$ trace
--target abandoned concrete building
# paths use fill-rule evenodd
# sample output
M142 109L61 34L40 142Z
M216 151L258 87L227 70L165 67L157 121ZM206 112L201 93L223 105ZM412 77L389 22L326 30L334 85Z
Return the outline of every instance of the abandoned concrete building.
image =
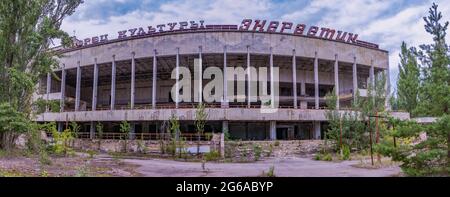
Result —
M279 68L279 104L277 113L260 113L261 102L252 102L247 98L242 102L224 100L214 103L206 103L206 109L209 115L205 133L228 131L233 138L247 140L320 139L324 134L327 123L325 115L326 107L325 95L335 89L338 97L337 106L343 111L350 106L358 91L361 97L367 96L368 83L377 75L383 72L389 76L388 52L380 49L375 44L351 43L308 36L268 32L244 31L233 25L214 25L201 29L158 33L147 35L110 40L104 42L72 48L61 49L60 67L41 79L36 98L55 101L60 106L56 109L48 109L36 117L37 122L57 122L61 131L71 122L76 122L82 127L78 137L91 138L98 138L95 125L101 122L104 126L103 138L113 138L119 131L119 124L125 120L132 124L132 132L136 138L153 139L160 133L161 128L173 113L179 117L182 135L188 136L196 133L194 124L196 105L200 102L179 102L172 99L171 90L177 80L171 78L172 71L178 67L187 67L193 71L194 59L201 59L202 72L209 67L221 68L241 66L245 69L250 66L256 67ZM398 117L408 117L408 114L393 112ZM224 77L225 84L236 84ZM212 79L203 79L203 87ZM223 88L223 95L228 95L228 88ZM251 92L246 84L245 93ZM248 75L244 83L249 84Z

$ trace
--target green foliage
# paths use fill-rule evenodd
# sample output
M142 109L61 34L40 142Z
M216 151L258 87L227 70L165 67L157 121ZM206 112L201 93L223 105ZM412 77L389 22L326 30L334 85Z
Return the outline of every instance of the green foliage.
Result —
M76 122L71 122L70 125L71 131L76 139L77 137L78 139L78 134L81 128Z
M274 143L274 146L277 147L281 144L280 143L277 139Z
M421 62L421 74L422 78L419 95L419 105L417 111L418 115L435 116L439 116L450 113L450 89L450 70L448 66L450 63L450 58L448 52L449 48L445 41L446 33L449 23L448 21L442 23L442 13L438 11L438 7L434 2L432 6L429 10L429 16L424 17L425 25L425 29L433 38L433 44L426 44L420 45L419 51L414 48L412 50Z
M122 121L120 125L119 124L120 128L120 132L124 135L121 135L121 139L126 139L124 140L128 139L129 135L129 134L131 131L131 127L130 123L129 123L126 121Z
M10 148L10 144L3 144L15 137L15 133L19 133L27 131L27 126L31 116L32 106L32 97L36 86L40 78L45 75L53 68L58 67L58 63L56 58L57 54L55 50L50 50L51 43L55 40L62 39L62 44L68 44L68 35L60 29L63 19L72 14L77 6L82 3L82 0L64 1L59 1L37 0L33 1L25 0L16 0L12 1L0 1L0 100L0 121L2 137L2 148Z
M262 151L262 147L260 145L256 144L254 144L253 147L254 156L254 160L257 161L260 159Z
M125 120L121 122L120 127L120 132L123 134L120 137L121 140L125 140L123 142L123 148L124 152L128 152L128 144L129 134L131 131L131 125Z
M333 160L332 155L329 153L319 153L315 155L314 158L316 160L331 161Z
M58 132L56 128L57 127L53 127L51 133L52 131L53 141L54 141L53 148L53 152L58 155L65 155L63 156L73 155L74 153L73 149L71 148L70 143L74 138L73 133L70 129L66 129L62 132Z
M330 153L328 153L324 155L322 159L322 160L327 161L332 161L333 159Z
M169 121L169 130L171 137L169 144L167 148L167 152L171 153L174 158L176 155L177 150L177 146L179 145L178 141L180 140L180 134L181 136L180 128L180 124L178 118L178 117L173 114L172 115ZM181 152L181 149L180 150Z
M224 141L230 141L231 139L230 133L229 133L228 129L224 129L223 131L224 135Z
M420 69L415 56L412 51L414 49L408 49L406 43L402 42L400 58L399 71L397 85L397 97L396 104L398 109L405 110L413 116L417 107L418 103L418 99L420 83Z
M345 145L343 145L343 147L341 149L342 153L341 158L343 160L349 160L350 158L350 150L349 146Z
M197 146L197 151L198 155L199 155L201 135L203 135L204 131L204 127L205 127L208 116L208 114L205 110L205 104L201 103L197 105L196 113L194 122L196 127L198 137Z
M92 150L88 150L86 151L88 154L90 159L93 159L97 153L96 151Z
M450 137L450 73L450 68L447 66L450 64L449 47L445 41L446 33L449 23L448 21L442 23L442 14L438 9L438 5L433 3L429 11L429 15L424 18L426 32L430 34L433 38L433 43L420 45L418 49L412 48L407 52L402 53L403 56L402 63L405 68L404 73L400 73L399 78L404 78L404 85L398 87L399 98L403 98L400 92L410 96L410 100L414 100L416 91L414 86L418 86L418 106L412 111L412 115L440 117L439 121L430 125L420 125L416 123L407 121L405 122L400 121L393 124L395 128L391 133L392 137L398 139L397 147L390 143L385 142L377 146L377 150L385 155L391 156L393 160L402 162L402 170L409 175L418 176L441 174L448 174L450 163L450 149L449 145ZM420 73L418 75L415 62L416 57L420 62ZM426 132L426 139L419 137L424 135ZM416 80L417 75L421 76L420 80ZM403 51L407 46L402 46Z
M263 176L268 177L275 177L275 167L273 166L271 166L266 174L263 170Z
M31 124L29 120L24 113L18 111L8 103L0 103L0 126L1 124L0 131L0 149L4 149L8 150L14 148L14 143L19 134L27 132Z
M204 159L207 161L216 161L220 158L220 154L219 151L215 150L213 150L209 152L204 154Z

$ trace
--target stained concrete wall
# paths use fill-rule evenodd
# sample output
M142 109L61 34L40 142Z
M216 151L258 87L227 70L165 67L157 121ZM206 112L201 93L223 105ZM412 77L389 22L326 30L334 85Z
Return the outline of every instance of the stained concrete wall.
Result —
M81 49L65 53L60 60L61 64L65 64L66 69L76 67L79 60L82 66L94 64L94 59L97 58L97 64L112 62L112 56L115 55L116 61L127 60L131 59L131 53L135 52L135 58L152 57L155 48L158 52L158 56L171 56L176 54L176 48L179 47L181 55L188 54L195 54L199 52L199 46L203 46L203 53L223 53L225 45L228 53L246 53L248 45L252 54L268 54L272 47L274 55L291 56L294 48L297 56L302 57L314 58L316 51L320 59L331 60L335 60L335 54L337 54L341 62L353 63L356 56L357 64L370 66L372 61L375 67L384 69L388 68L388 53L385 51L357 46L345 43L320 39L287 35L252 32L189 32L189 33L166 35L110 43L93 47Z
M125 110L103 111L70 112L58 113L45 113L37 116L35 121L42 122L47 122L54 121L58 122L73 121L79 122L102 121L121 121L125 120L132 121L162 121L170 119L172 114L177 114L180 120L195 120L195 109L157 109L155 110ZM314 110L292 109L278 109L277 113L261 113L260 109L236 108L211 108L207 110L209 120L249 121L326 121L325 110ZM409 119L409 114L402 112L392 112L392 115L401 119ZM341 110L341 114L347 111Z

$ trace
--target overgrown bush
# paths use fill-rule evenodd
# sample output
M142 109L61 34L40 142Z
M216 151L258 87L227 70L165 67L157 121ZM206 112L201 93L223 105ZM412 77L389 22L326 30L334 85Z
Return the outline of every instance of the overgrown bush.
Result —
M350 147L346 145L342 145L344 146L341 148L342 153L341 158L343 160L349 160L350 158Z
M120 132L123 134L120 137L121 140L123 140L123 150L124 152L128 152L128 144L129 134L131 131L131 125L126 121L122 121L120 125Z
M13 149L15 146L15 141L20 134L25 133L30 129L30 122L25 114L17 111L8 103L1 103L0 106L0 149L9 150Z
M74 153L73 149L72 149L70 144L74 139L74 137L72 132L70 129L66 129L62 132L58 132L56 129L52 130L53 142L53 152L58 155L65 155L63 156L73 155Z
M219 151L215 150L213 150L209 152L204 154L204 159L207 161L216 161L220 158L220 154Z
M254 144L253 147L254 156L254 160L257 161L260 159L262 151L262 147L260 145L256 144Z

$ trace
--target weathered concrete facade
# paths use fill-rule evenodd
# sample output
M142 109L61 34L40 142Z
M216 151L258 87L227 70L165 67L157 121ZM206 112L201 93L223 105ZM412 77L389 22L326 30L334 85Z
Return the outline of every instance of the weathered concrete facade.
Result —
M250 130L258 129L255 139L267 139L292 138L292 134L305 130L307 138L320 138L322 123L326 122L325 113L325 94L336 88L338 97L337 106L344 110L350 105L357 91L364 97L367 86L377 74L384 73L388 74L389 65L387 51L341 42L283 34L240 31L200 31L168 34L112 41L97 45L74 49L63 50L59 69L53 71L63 80L55 80L49 75L41 83L40 92L35 96L51 100L60 100L61 108L58 113L48 111L36 117L36 121L41 122L55 121L62 123L73 121L83 123L91 132L91 138L95 131L94 127L96 122L119 122L126 120L140 126L139 132L147 132L149 123L158 125L162 122L168 120L172 114L176 114L181 121L186 121L186 128L191 128L195 115L195 103L174 102L170 92L175 83L175 79L171 79L171 72L182 67L192 68L194 61L200 61L201 71L213 66L221 68L225 72L225 67L267 67L270 71L275 67L279 68L279 93L280 109L275 113L262 113L258 107L261 103L249 101L248 96L250 89L250 72L244 73L248 77L241 83L246 84L245 102L239 102L224 100L220 103L214 103L207 105L210 121L225 123L212 131L228 130L237 135L244 129L249 133L249 128L238 127L234 124L262 124L253 126ZM203 79L199 86L204 88L211 79ZM223 90L226 95L230 81L226 82ZM198 96L198 89L193 88L192 97ZM409 118L407 114L396 113L403 118ZM271 87L276 82L269 81Z

